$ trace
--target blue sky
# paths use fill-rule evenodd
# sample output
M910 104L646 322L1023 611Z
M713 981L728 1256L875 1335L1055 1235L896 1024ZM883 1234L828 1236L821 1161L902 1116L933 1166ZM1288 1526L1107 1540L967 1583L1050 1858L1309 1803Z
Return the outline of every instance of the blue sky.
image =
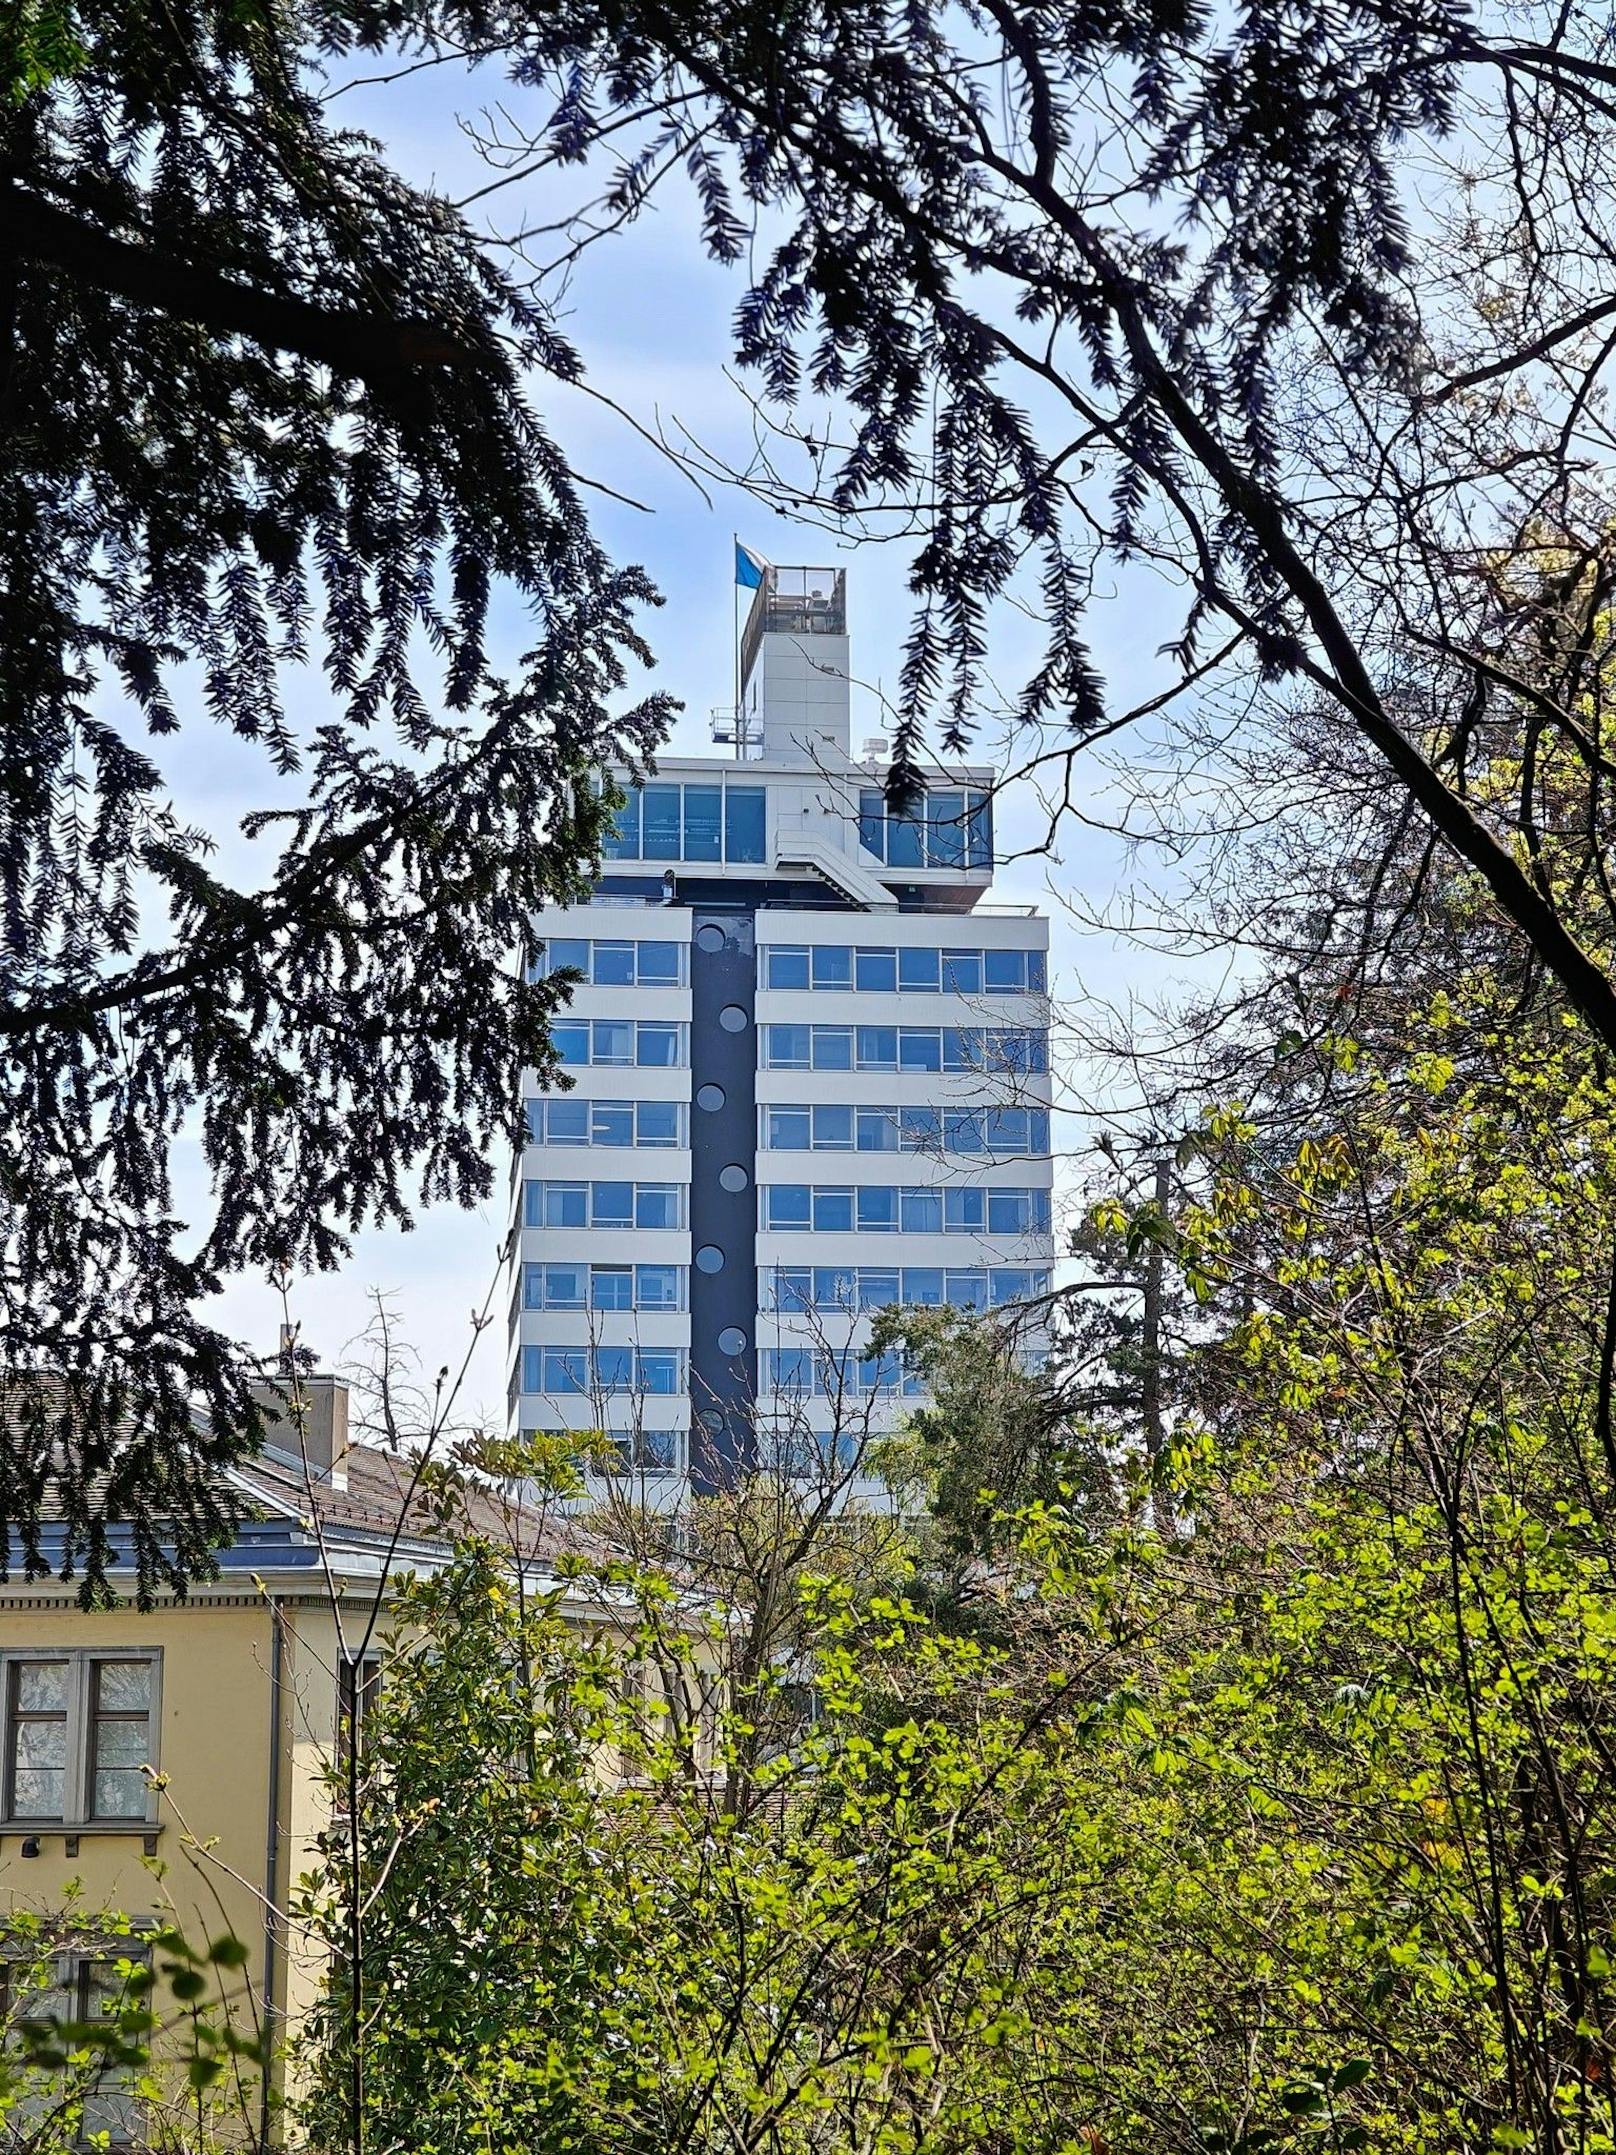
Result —
M585 357L590 395L538 381L534 398L580 475L644 505L636 509L595 488L586 493L599 537L617 558L645 563L667 603L646 622L658 659L656 679L686 705L668 747L709 753L708 711L733 697L732 531L775 562L836 560L847 567L854 671L860 683L895 682L908 615L906 547L868 544L852 548L770 512L738 489L709 486L710 501L637 430L686 430L725 460L743 464L751 449L752 413L727 374L729 322L743 279L704 258L687 196L670 191L632 226L583 255L566 294L564 326ZM496 1196L482 1213L424 1212L413 1234L366 1233L341 1274L296 1283L291 1307L306 1340L328 1358L341 1360L366 1322L372 1291L388 1297L425 1373L460 1364L470 1337L470 1312L486 1296L504 1223L504 1162ZM1080 930L1065 909L1104 914L1124 895L1136 871L1118 840L1076 822L1065 827L1056 856L1012 863L993 896L1042 903L1054 914L1056 999L1148 1000L1166 991L1184 966L1115 933ZM491 177L457 121L505 94L498 77L434 71L341 94L333 110L381 138L408 176L459 197ZM1170 596L1143 572L1129 585L1098 596L1091 618L1096 657L1117 705L1165 684L1157 648L1177 623ZM180 804L219 830L269 797L260 761L214 733L197 710L186 736ZM494 1321L476 1349L463 1400L469 1418L497 1422L504 1412L504 1297L494 1297ZM527 180L488 197L475 213L500 235L555 216L563 193ZM218 1315L255 1345L272 1343L282 1310L266 1283L240 1280L221 1299ZM1006 608L990 654L994 676L1013 687L1032 666L1038 633L1022 614ZM1032 843L1044 824L1035 795L1024 785L1001 800L997 833L1001 852ZM883 730L874 690L854 687L854 743ZM521 650L522 619L509 608L499 622L509 656ZM1064 1138L1076 1171L1086 1144L1083 1125L1070 1117ZM199 1162L183 1161L180 1200L198 1196Z

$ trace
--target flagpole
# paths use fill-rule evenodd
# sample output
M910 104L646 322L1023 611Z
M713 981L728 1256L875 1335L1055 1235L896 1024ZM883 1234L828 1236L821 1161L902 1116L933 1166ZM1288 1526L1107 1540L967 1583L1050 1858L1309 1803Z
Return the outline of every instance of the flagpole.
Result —
M734 734L737 760L744 760L741 754L741 732L742 728L738 591L740 587L737 573L739 544L738 533L732 533L732 632L734 663L735 695L732 728Z

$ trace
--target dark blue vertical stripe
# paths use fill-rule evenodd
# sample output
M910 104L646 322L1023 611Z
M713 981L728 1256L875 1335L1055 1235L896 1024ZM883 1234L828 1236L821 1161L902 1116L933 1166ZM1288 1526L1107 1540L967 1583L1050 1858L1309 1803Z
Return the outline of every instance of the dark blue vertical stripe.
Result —
M689 1214L691 1236L690 1313L691 1477L698 1495L724 1488L752 1454L757 1301L755 916L748 912L694 912L691 957L691 1184ZM713 1246L724 1254L720 1271L705 1273L694 1262L695 1252ZM724 1105L713 1111L699 1106L701 1089L713 1085L723 1089ZM723 1353L718 1339L730 1327L742 1334L745 1346L736 1354ZM726 1191L720 1177L733 1164L745 1170L744 1188ZM732 1032L721 1023L726 1009L742 1012L744 1023Z

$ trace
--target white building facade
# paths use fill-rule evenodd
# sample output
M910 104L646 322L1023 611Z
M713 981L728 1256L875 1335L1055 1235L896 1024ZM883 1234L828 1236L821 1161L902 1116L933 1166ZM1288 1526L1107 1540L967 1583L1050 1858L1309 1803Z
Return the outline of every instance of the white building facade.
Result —
M548 910L535 924L537 966L576 969L582 980L554 1033L574 1088L541 1095L528 1077L529 1140L516 1177L510 1407L521 1430L605 1429L600 1478L632 1474L654 1502L723 1486L752 1458L844 1473L857 1494L870 1434L896 1422L918 1394L918 1377L866 1348L873 1313L898 1303L1036 1312L1053 1269L1046 921L1032 909L992 905L992 772L968 767L935 774L913 814L886 813L884 743L852 756L843 572L770 569L754 596L741 647L741 707L725 725L732 758L663 758L653 779L631 792L589 904Z

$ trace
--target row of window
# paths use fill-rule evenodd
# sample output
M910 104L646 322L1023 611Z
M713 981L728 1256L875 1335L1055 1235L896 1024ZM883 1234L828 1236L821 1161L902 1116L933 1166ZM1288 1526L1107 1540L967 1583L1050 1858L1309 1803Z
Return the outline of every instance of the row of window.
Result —
M577 970L588 984L599 986L680 987L686 982L687 944L670 940L549 938L533 970L534 976L564 970Z
M575 1229L594 1228L681 1229L685 1223L685 1185L675 1183L528 1181L524 1182L523 1215L525 1226Z
M1050 1192L1041 1189L963 1187L836 1186L773 1184L761 1188L760 1225L777 1231L1025 1234L1051 1232ZM523 1221L527 1227L558 1229L620 1228L678 1230L685 1226L685 1185L674 1183L528 1181L523 1188Z
M960 948L770 944L760 949L760 984L767 989L980 994L1043 992L1048 981L1043 951Z
M992 804L989 793L973 789L929 788L918 803L901 814L889 813L880 788L865 788L859 795L859 844L876 858L892 867L948 867L991 868L993 859Z
M602 848L608 860L686 861L761 864L765 859L766 789L761 786L709 781L684 784L665 782L630 788Z
M520 1357L520 1388L523 1393L556 1396L632 1393L649 1396L677 1395L683 1388L684 1350L672 1348L642 1348L625 1346L559 1347L524 1345Z
M1050 1111L1038 1108L946 1108L793 1103L759 1108L759 1147L775 1151L888 1152L999 1157L1049 1155ZM687 1142L687 1104L668 1100L589 1100L572 1094L530 1099L526 1106L530 1142L555 1147L679 1149Z
M559 1060L564 1066L629 1066L663 1068L685 1067L688 1061L688 1027L678 1022L611 1019L553 1021L549 1031Z
M762 1306L782 1312L834 1310L865 1313L896 1305L949 1307L976 1312L1031 1300L1050 1291L1051 1272L1039 1267L988 1267L778 1266L760 1277Z
M1041 1189L964 1187L835 1186L774 1184L761 1187L760 1225L773 1231L938 1233L1047 1234L1051 1228L1051 1193Z
M148 1818L149 1788L144 1767L155 1762L154 1725L156 1664L151 1656L70 1653L8 1657L0 1668L4 1692L4 1815L10 1821L72 1824Z
M772 1023L760 1027L763 1068L780 1069L934 1073L939 1071L1041 1073L1048 1069L1048 1032L1027 1028L1008 1028Z
M841 1356L804 1346L764 1350L759 1357L759 1387L764 1391L837 1397L855 1394L922 1396L927 1388L918 1370L906 1368L902 1357L895 1349L879 1355Z
M684 1102L661 1100L589 1100L574 1094L532 1099L526 1103L530 1142L555 1146L626 1148L680 1148L686 1140L686 1108Z
M523 1268L522 1304L529 1310L664 1311L684 1309L686 1298L686 1267L666 1264L587 1264L567 1261L525 1264Z
M1046 1156L1050 1150L1050 1119L1048 1110L1023 1108L965 1109L827 1104L811 1106L804 1104L768 1105L760 1109L760 1145L766 1150L802 1150Z
M1044 992L1048 976L1042 951L965 948L771 944L759 951L759 983L768 989L981 994ZM687 982L687 945L673 940L551 938L534 968L534 975L572 969L594 986L681 987Z

